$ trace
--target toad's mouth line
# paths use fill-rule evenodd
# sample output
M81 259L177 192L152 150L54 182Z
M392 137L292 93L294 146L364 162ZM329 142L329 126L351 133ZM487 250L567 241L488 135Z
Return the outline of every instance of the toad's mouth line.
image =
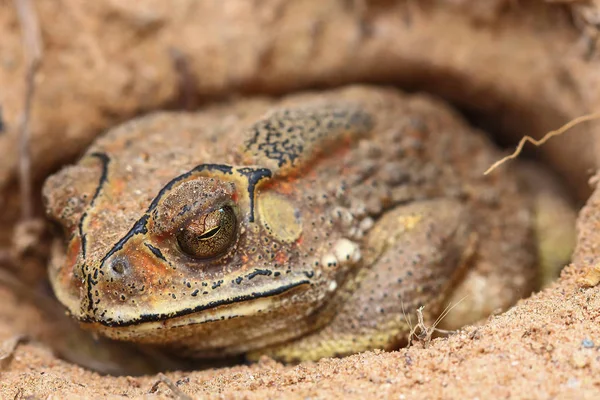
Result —
M300 281L261 292L253 292L249 294L231 297L202 304L195 307L185 308L175 312L169 313L152 313L142 314L138 317L127 320L115 320L111 318L104 319L100 319L88 316L79 320L84 323L98 324L113 328L126 327L156 322L164 321L216 308L222 306L245 302L250 302L254 300L268 298L280 295L304 285L310 285L308 278Z

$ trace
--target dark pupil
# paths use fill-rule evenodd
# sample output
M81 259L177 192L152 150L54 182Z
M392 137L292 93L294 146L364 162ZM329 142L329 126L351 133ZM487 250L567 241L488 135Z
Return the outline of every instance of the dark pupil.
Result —
M205 233L198 236L197 239L200 240L204 240L210 238L215 235L216 235L219 230L220 230L220 226L217 226L209 230Z
M235 213L231 207L223 207L204 215L191 222L181 231L177 235L178 242L182 251L195 258L211 258L224 254L234 241L237 227Z

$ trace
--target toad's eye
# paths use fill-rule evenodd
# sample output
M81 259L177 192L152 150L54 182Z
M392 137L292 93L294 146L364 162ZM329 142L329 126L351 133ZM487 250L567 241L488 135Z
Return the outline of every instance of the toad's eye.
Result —
M192 221L178 232L176 236L181 250L191 257L199 259L205 259L219 256L226 252L229 247L235 242L237 227L236 215L233 209L229 206L225 206L204 215Z

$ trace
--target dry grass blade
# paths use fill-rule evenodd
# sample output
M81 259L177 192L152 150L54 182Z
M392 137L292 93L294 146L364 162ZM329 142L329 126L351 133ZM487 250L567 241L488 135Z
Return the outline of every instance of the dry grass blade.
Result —
M431 341L432 337L435 332L444 333L453 333L450 331L442 330L437 328L437 327L445 317L467 297L466 295L453 305L448 304L446 307L429 328L424 321L423 311L424 307L422 306L416 310L418 322L411 330L409 334L409 346L414 338L427 344Z
M154 393L157 391L158 387L161 383L165 385L172 391L174 395L177 400L192 400L192 398L181 390L176 384L163 374L159 373L157 377L158 379L153 385L149 393Z
M400 298L401 304L402 313L405 320L410 330L410 332L412 332L414 328L412 324L412 321L410 317L411 316L406 313L404 302L402 298ZM408 346L409 347L411 343L410 339L410 335L409 337Z
M594 120L600 118L600 112L589 114L573 119L558 129L549 132L539 140L527 135L522 138L514 152L496 162L483 173L487 175L504 163L511 159L515 159L521 153L526 142L529 142L538 147L554 137L562 134L573 127L581 123Z
M448 304L446 308L444 310L438 317L433 324L431 328L435 330L436 328L441 322L450 312L467 298L467 294L458 301L453 305Z

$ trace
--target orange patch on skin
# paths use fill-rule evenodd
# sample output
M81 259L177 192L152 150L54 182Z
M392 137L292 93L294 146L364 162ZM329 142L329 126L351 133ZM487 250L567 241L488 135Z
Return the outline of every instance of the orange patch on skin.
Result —
M101 222L96 218L88 218L86 222L88 226L88 229L96 230L97 229L101 226Z
M261 190L268 191L273 191L284 195L288 195L292 194L297 191L296 181L297 175L286 177L286 180L272 180L266 183L262 186Z
M79 251L81 247L81 240L78 236L69 242L66 254L66 260L65 264L68 268L63 268L61 272L61 277L62 283L64 287L68 287L70 282L75 283L79 287L81 283L80 279L76 280L74 278L74 269L77 264L77 258Z
M159 260L141 243L134 242L123 249L123 253L126 254L132 264L136 266L137 271L143 271L142 273L138 273L138 277L142 279L146 282L155 285L158 279L162 279L165 280L173 271L166 262ZM134 247L138 247L138 249L134 249Z
M145 274L152 276L164 276L166 267L166 263L162 261L157 261L157 259L154 255L150 254L146 254L145 252L140 252L136 257L136 265L144 266L142 268Z
M319 164L328 160L338 160L344 157L345 154L349 152L352 145L355 141L354 137L346 136L341 141L338 147L336 146L335 150L320 153L312 158L310 161L301 166L296 168L288 173L283 179L270 180L264 183L263 190L273 190L285 195L293 194L297 192L297 179L301 177L318 178L318 173L315 168Z
M67 256L67 263L69 264L73 264L77 261L77 256L81 247L81 239L78 235L69 242L66 254Z
M288 181L284 181L286 182L281 182L277 185L276 189L279 193L288 195L293 193L295 190L295 185L293 184L293 180L292 182Z
M169 232L167 232L161 235L154 235L153 238L153 244L160 246L164 245L164 242L169 238L173 236L173 233ZM169 244L167 244L167 247L171 245Z
M288 261L288 257L286 253L284 251L280 251L276 254L275 258L275 262L276 260L279 264L283 264L287 262Z
M117 195L122 194L124 190L126 185L123 179L113 179L110 183L110 191L112 195Z

